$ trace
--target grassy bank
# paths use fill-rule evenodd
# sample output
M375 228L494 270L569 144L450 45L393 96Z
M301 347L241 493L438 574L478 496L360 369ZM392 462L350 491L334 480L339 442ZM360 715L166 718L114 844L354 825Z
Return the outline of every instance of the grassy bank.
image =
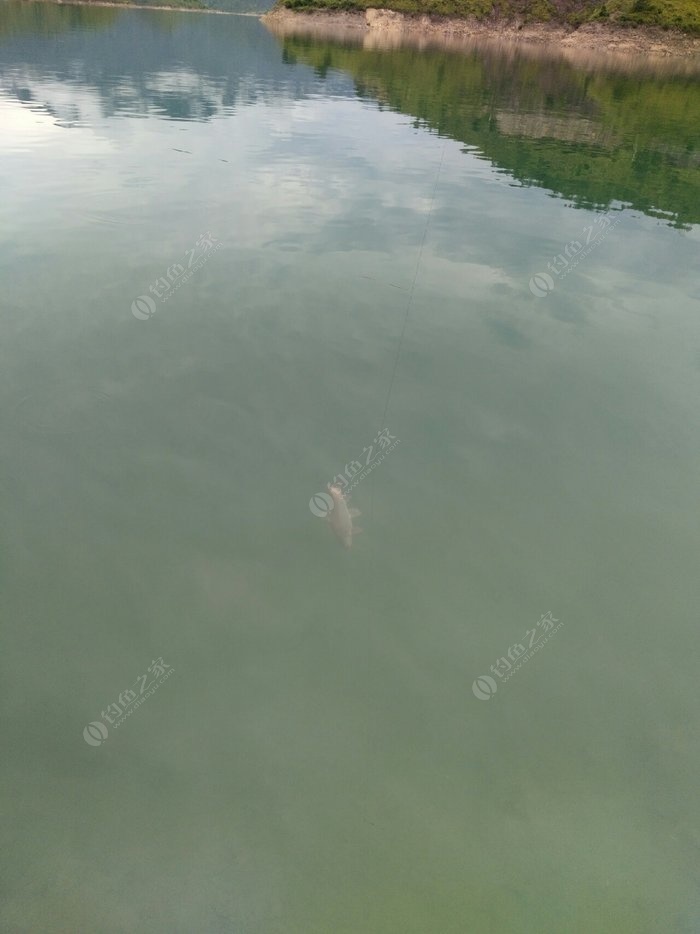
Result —
M576 26L592 22L635 26L656 26L700 35L700 0L382 0L292 0L279 0L279 5L294 10L360 11L372 7L380 7L407 14L425 14L462 17L475 17L481 21L492 17L519 20L525 23L546 22Z

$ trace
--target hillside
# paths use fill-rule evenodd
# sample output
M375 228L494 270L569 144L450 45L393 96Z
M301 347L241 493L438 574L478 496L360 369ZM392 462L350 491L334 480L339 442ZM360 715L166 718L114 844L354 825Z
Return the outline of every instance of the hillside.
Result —
M633 27L654 26L700 35L700 2L696 0L386 0L380 3L376 0L280 0L279 5L294 10L308 10L357 11L379 7L407 14L425 14L442 16L473 17L479 20L515 20L525 23L543 22L573 26L589 23L608 23Z

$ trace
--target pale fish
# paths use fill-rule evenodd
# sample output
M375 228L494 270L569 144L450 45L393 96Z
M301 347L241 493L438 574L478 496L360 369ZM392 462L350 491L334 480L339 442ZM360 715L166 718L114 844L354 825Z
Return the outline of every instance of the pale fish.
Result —
M360 515L359 511L348 507L346 499L340 487L328 484L328 490L333 502L333 507L328 516L328 520L338 540L348 549L352 546L353 534L358 534L361 530L353 525L353 518Z

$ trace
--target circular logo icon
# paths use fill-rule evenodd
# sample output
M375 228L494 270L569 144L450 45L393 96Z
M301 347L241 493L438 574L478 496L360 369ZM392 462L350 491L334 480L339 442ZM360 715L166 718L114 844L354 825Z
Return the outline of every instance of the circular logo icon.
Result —
M334 503L332 497L327 493L320 492L312 496L309 502L310 511L316 516L320 518L325 518L331 512L334 507Z
M153 299L150 296L142 295L132 302L131 309L132 315L139 320L148 320L155 312L156 307Z
M472 686L472 690L476 698L480 700L489 700L497 690L497 684L491 676L482 675L475 679Z
M547 296L554 289L554 281L550 275L544 272L540 272L531 278L529 284L530 291L534 296L539 298Z
M99 746L107 739L108 731L106 727L102 722L96 721L90 723L84 728L83 735L85 742L92 746Z

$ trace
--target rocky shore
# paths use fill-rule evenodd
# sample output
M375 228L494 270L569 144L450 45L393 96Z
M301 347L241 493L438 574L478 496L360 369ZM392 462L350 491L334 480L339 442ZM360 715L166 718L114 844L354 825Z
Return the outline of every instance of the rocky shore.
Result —
M637 27L598 23L573 27L544 23L523 23L516 20L484 19L405 14L385 9L368 9L364 11L297 11L279 6L261 17L264 23L277 35L314 35L320 38L354 39L371 48L409 44L424 48L434 44L460 47L474 40L493 40L588 53L612 52L665 58L676 57L700 61L700 37L654 27Z

